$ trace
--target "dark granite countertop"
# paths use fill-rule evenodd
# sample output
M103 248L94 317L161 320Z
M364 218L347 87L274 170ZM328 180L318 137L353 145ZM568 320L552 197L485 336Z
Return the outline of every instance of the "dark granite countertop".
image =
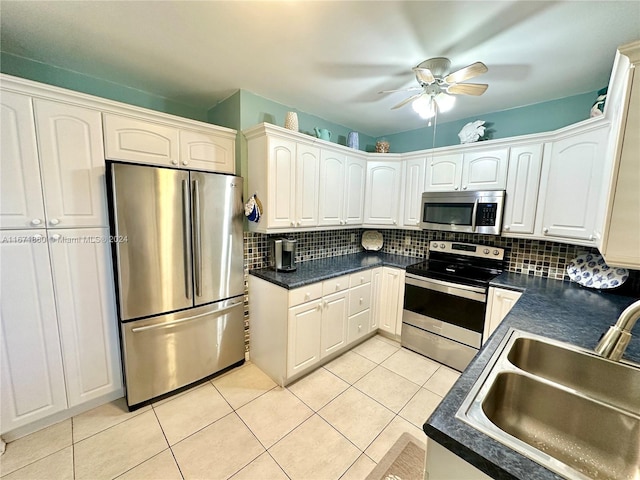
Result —
M456 418L455 414L506 334L513 328L533 333L589 349L594 349L601 334L613 324L623 310L639 298L612 292L589 290L571 282L547 279L505 272L492 282L492 286L522 291L523 295L460 377L456 383L424 425L424 431L428 436L493 478L498 479L557 479L562 478L535 462L510 449ZM640 334L636 334L632 339L623 358L640 364Z
M267 268L251 270L250 274L287 289L293 289L339 276L380 266L389 266L404 269L410 265L423 261L422 258L409 257L370 251L365 251L359 253L302 262L296 264L297 269L292 272L278 272L273 268Z

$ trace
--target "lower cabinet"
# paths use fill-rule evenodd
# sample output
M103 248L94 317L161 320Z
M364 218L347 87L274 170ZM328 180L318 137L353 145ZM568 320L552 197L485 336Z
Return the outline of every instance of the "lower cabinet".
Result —
M401 333L403 304L404 300L404 281L405 271L401 269L384 266L382 269L379 280L379 293L374 300L377 302L376 313L378 317L376 321L379 329L394 338L399 339Z
M490 480L490 477L485 474L472 465L430 438L428 437L425 470L425 480L449 480L453 479L464 480Z
M521 296L521 292L493 287L489 287L484 330L483 335L483 344L489 337L510 311Z
M249 279L249 306L251 313L251 345L250 356L252 361L279 384L283 386L338 355L377 330L371 327L372 297L372 269L289 290L251 275Z
M43 419L61 411L102 399L108 401L123 395L117 325L107 228L28 231L2 231L0 246L2 302L1 306L2 342L1 380L2 392L0 433L5 433Z

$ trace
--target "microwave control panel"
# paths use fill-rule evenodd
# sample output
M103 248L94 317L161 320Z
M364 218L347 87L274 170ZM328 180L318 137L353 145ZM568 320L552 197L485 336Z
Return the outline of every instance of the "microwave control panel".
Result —
M476 226L492 226L496 225L496 220L498 205L497 203L479 203L478 206L476 216Z

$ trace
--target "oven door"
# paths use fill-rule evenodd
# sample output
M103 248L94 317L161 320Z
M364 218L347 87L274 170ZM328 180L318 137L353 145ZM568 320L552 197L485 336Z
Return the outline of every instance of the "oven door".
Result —
M481 348L486 308L486 288L462 285L444 281L426 278L411 274L406 274L403 319L404 323L475 348Z
M504 191L480 191L476 192L423 192L421 214L421 229L469 233L500 234L502 219Z

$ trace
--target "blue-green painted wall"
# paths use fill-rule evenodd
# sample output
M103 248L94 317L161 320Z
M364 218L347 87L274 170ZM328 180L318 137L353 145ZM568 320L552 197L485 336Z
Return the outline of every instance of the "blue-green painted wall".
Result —
M61 68L10 54L5 52L0 52L0 71L6 74L104 98L153 110L202 121L207 121L207 107L197 108L193 106L182 104L154 94Z
M456 145L460 143L458 133L466 123L478 120L484 120L491 134L490 138L495 139L551 131L589 118L590 109L598 95L596 91L565 98L482 115L451 122L439 123L435 124L435 145L434 141L434 126L417 129L383 136L390 144L390 152L400 153L444 146Z

